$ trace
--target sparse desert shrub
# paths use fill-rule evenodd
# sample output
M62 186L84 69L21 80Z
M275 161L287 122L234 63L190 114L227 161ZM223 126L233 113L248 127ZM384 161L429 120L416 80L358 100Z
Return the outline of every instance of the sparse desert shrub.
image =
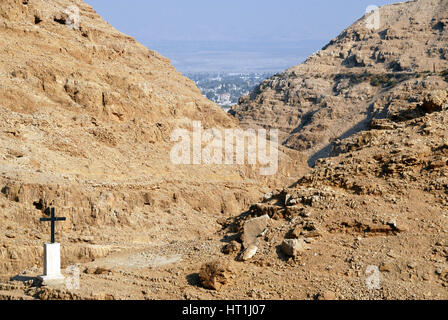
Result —
M387 87L391 87L396 85L397 83L398 85L398 80L394 79L390 79L386 84Z
M376 78L375 78L373 79L372 79L370 83L371 85L376 87L377 86L381 85L380 81Z
M368 80L368 79L373 75L367 72L365 72L360 74L354 73L349 73L339 74L335 75L334 80L338 82L341 80L345 79L349 79L349 84L350 86L354 85L359 84Z

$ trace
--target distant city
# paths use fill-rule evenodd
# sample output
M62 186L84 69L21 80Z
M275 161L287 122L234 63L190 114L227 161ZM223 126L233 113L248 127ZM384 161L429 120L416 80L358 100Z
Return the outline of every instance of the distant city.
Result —
M201 91L203 95L223 108L228 109L232 106L238 103L239 98L249 93L259 84L265 79L271 77L274 73L224 73L211 73L204 72L200 73L187 73L186 76L193 80Z
M186 76L193 80L205 96L225 109L237 103L240 97L247 94L265 79L288 68L301 63L309 56L322 47L328 41L318 39L316 40L281 41L274 42L270 41L245 41L167 41L147 41L148 47L169 58L175 67Z

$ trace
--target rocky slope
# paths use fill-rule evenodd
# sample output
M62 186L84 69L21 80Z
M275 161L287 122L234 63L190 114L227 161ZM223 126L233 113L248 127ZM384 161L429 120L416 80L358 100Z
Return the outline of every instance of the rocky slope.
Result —
M0 279L0 299L360 299L448 299L448 231L447 227L448 153L447 149L448 87L440 68L446 68L442 43L446 36L443 17L447 10L444 2L427 0L404 3L382 8L383 23L380 33L362 29L363 18L320 53L297 68L301 73L292 82L291 75L295 68L266 82L266 89L233 110L249 126L268 126L276 123L283 130L286 144L306 152L310 159L321 149L333 156L318 160L311 172L296 173L295 183L290 183L284 171L282 188L275 187L275 178L262 182L251 169L244 165L235 170L225 167L171 167L162 151L167 149L163 128L201 116L201 97L197 97L197 108L191 116L168 116L137 124L138 132L145 132L143 128L159 128L150 145L142 143L138 134L116 115L73 112L62 103L38 112L19 111L20 101L2 108L2 193L0 197L2 242L0 266L9 274L22 269L16 277ZM64 266L75 263L80 272L80 289L40 287L33 278L42 271L39 262L44 227L35 221L53 201L69 219L58 236L63 244ZM383 43L384 62L377 61L370 57L371 43ZM237 125L216 109L218 119L210 115L216 126ZM282 122L293 109L300 115L302 108L310 114L304 118ZM406 57L417 54L408 70L397 71L393 62L400 60L400 68L406 68ZM301 104L287 104L278 97L292 97L296 91ZM44 92L45 85L29 86L24 92ZM439 45L436 56L422 55L434 45ZM363 60L348 57L366 51ZM96 128L107 130L105 135L90 132ZM426 70L437 61L436 72ZM26 85L24 81L12 88L19 90ZM297 136L288 134L298 125ZM415 50L405 46L415 40ZM400 32L386 31L393 26ZM423 45L420 36L429 39ZM289 84L291 92L281 87ZM332 55L329 47L339 51Z
M366 128L371 119L383 117L397 108L406 108L410 105L415 105L425 90L447 88L448 61L446 44L448 40L448 3L440 0L417 0L381 7L379 11L380 19L380 29L369 29L366 23L373 13L368 14L348 28L302 64L291 68L265 81L251 94L240 99L239 104L230 111L246 126L276 127L282 131L283 144L291 148L306 152L309 157L309 164L313 165L316 159L329 155L331 142L347 137Z
M257 253L249 262L259 265L282 269L283 280L296 272L295 280L285 290L285 295L301 298L373 299L448 299L448 240L447 187L448 165L447 148L448 90L439 90L427 94L416 106L388 114L386 118L371 120L368 129L338 143L334 151L337 156L318 160L314 169L288 188L275 192L261 203L254 204L249 211L228 222L227 239L241 238L243 249L240 254L244 256L246 233L257 237ZM248 227L256 218L268 215L272 221L267 225L262 225L262 232Z
M5 0L0 3L0 180L1 224L0 273L8 275L28 266L41 265L42 243L48 235L49 226L39 222L49 206L56 206L58 215L67 217L68 221L58 226L60 240L65 243L63 261L89 261L117 249L140 244L201 237L215 231L219 225L207 222L211 217L236 214L261 197L269 186L285 179L294 162L282 167L278 175L268 178L259 176L258 170L250 166L176 166L170 162L170 135L174 128L191 128L192 120L201 121L204 128L235 128L237 122L203 96L193 82L184 77L171 66L168 60L111 27L91 7L80 1Z

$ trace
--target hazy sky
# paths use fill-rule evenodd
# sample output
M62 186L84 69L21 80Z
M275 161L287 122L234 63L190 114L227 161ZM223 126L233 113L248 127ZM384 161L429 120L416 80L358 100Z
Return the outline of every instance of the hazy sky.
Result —
M304 40L314 40L317 47L312 50L317 50L351 24L364 15L368 5L383 5L396 2L392 0L247 0L164 0L160 1L146 0L85 0L106 20L113 25L116 29L132 36L152 49L161 49L160 41L170 42L183 41L214 41L223 42L227 41L248 43L252 42L269 43L280 41L294 43L298 43ZM162 53L175 60L182 60L178 47L172 50L166 46L162 48ZM264 53L256 51L259 55Z
M367 6L371 4L380 5L396 2L391 0L246 0L164 0L160 1L146 0L85 0L90 4L107 20L118 29L137 38L143 38L147 40L261 40L271 41L276 40L283 40L294 41L306 39L330 39L363 15Z

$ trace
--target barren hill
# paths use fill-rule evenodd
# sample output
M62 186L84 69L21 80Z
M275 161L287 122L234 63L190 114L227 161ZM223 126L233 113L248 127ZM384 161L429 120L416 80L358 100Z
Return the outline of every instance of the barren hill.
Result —
M417 0L385 6L379 9L380 24L378 29L368 28L366 22L374 13L368 14L353 24L302 64L291 68L265 81L251 94L240 99L239 103L230 112L246 126L276 127L283 131L283 143L290 148L306 152L309 156L311 166L318 157L330 155L330 142L347 137L367 127L372 118L382 118L397 108L405 108L416 103L424 90L444 88L448 86L448 65L446 44L448 40L448 3L440 0Z

